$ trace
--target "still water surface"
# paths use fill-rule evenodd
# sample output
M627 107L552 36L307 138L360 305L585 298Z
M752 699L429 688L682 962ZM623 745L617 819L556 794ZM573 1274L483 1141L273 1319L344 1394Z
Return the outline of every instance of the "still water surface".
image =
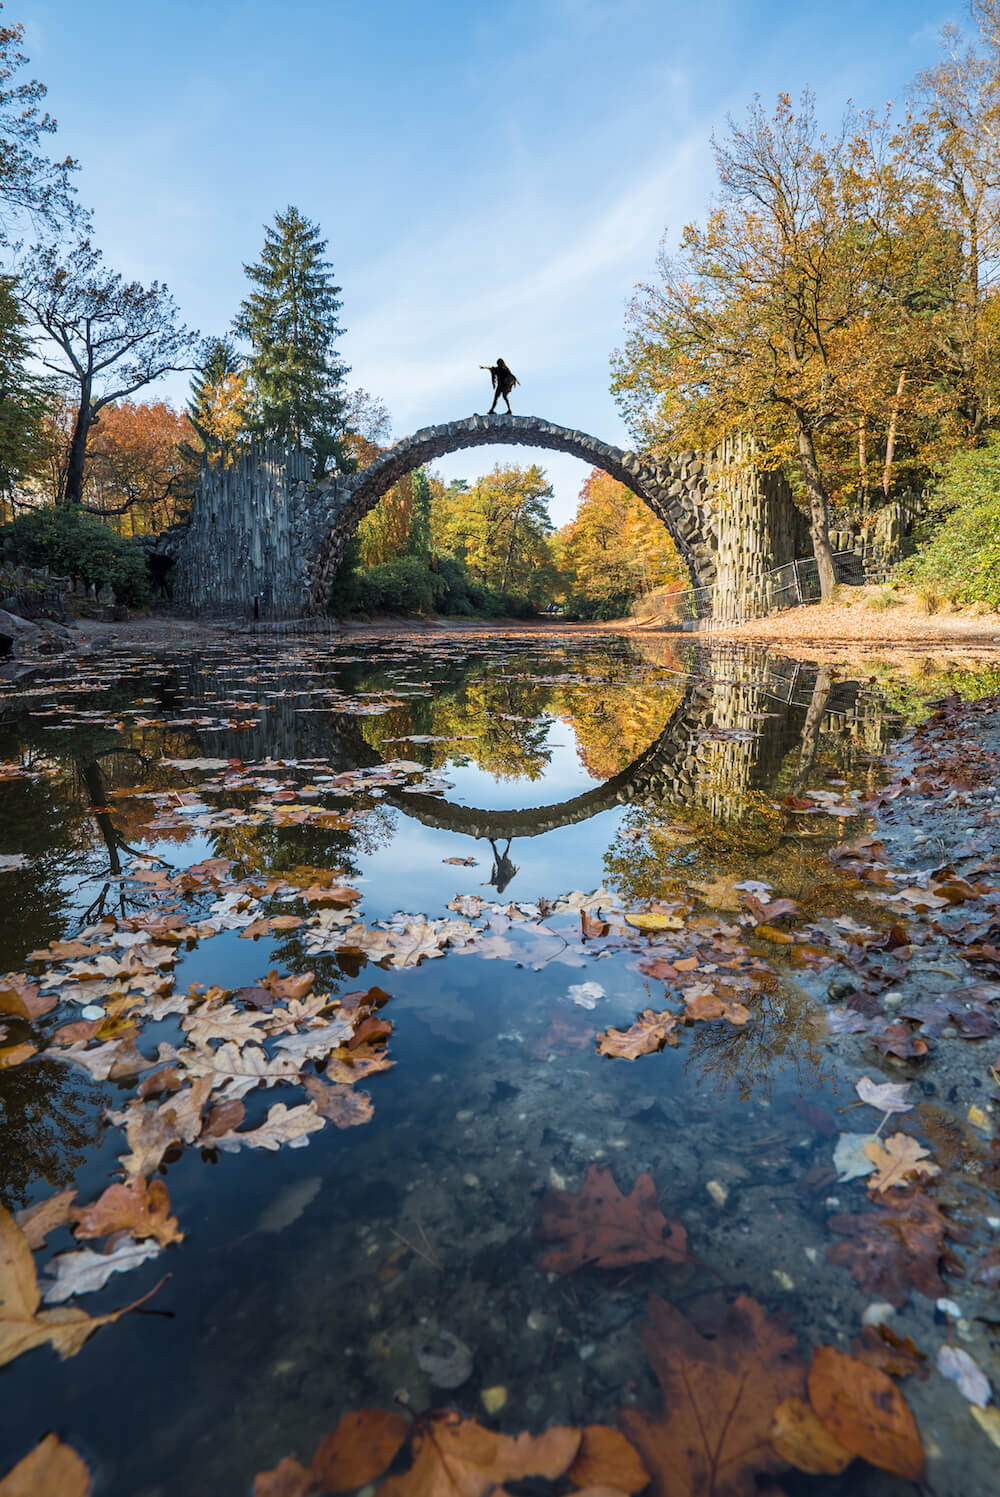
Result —
M167 909L196 926L257 878L255 904L209 938L184 941L171 968L174 989L256 987L267 974L315 973L313 991L339 996L379 986L393 1065L364 1079L374 1109L363 1125L317 1129L292 1149L169 1147L159 1168L185 1240L77 1302L95 1315L128 1302L171 1275L147 1304L97 1333L65 1363L44 1347L0 1370L0 1471L52 1427L85 1456L105 1497L241 1492L288 1451L307 1457L343 1412L366 1405L451 1406L484 1419L482 1390L503 1390L493 1423L505 1430L613 1420L621 1405L657 1406L656 1386L636 1333L651 1291L688 1311L722 1286L787 1314L803 1348L854 1333L870 1297L825 1257L831 1211L863 1209L830 1171L831 1143L857 1079L820 1023L829 973L790 969L783 949L753 937L737 884L799 901L803 920L859 915L859 901L831 870L828 849L864 830L864 817L790 816L780 802L816 791L858 796L882 781L881 758L902 726L951 684L980 695L996 684L967 670L856 680L755 651L540 637L476 641L449 637L340 646L321 641L218 645L178 661L127 652L48 670L0 697L0 850L29 860L1 876L0 969L36 975L53 967L29 955L93 929L136 928ZM29 1040L39 1053L0 1075L0 1199L14 1211L70 1185L89 1203L119 1176L124 1134L103 1115L136 1099L137 1077L98 1079L48 1038L83 1013L69 983L60 1004L31 1027L12 1019L4 1045ZM537 1202L551 1189L577 1189L593 1163L609 1166L625 1194L649 1170L664 1214L686 1228L692 1261L547 1275L534 1234ZM688 1024L677 1045L632 1061L598 1055L594 1036L663 1006L664 984L643 968L670 948L620 922L653 899L679 911L701 942L701 969L723 960L752 986L752 1022ZM247 920L330 909L295 895L330 873L360 896L350 911L368 930L461 917L448 906L465 895L484 940L401 966L372 952L308 949L309 925L246 939ZM986 1447L968 1457L955 1408L908 1384L910 1402L944 1454L931 1491L973 1492ZM845 1478L784 1477L787 1492L912 1492L910 1484L855 1465ZM140 1030L141 1053L183 1044L182 1007ZM277 1102L302 1103L300 1090L284 1084L244 1095L247 1129ZM63 1226L36 1255L37 1267L79 1246ZM452 1390L434 1359L455 1353L472 1367ZM906 1327L933 1339L933 1305L913 1304ZM167 880L222 859L182 891ZM581 916L580 896L605 890Z

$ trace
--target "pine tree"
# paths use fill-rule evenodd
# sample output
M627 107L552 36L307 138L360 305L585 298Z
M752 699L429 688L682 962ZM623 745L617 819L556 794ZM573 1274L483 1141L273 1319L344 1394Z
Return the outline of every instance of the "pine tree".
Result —
M322 472L331 456L336 456L344 422L345 397L342 389L347 369L333 349L342 330L336 319L341 305L330 262L324 258L327 242L319 237L319 229L291 205L284 214L276 214L274 226L265 226L266 241L258 264L243 267L254 287L233 323L235 332L252 345L247 368L254 406L252 420L255 436L312 453L316 472Z

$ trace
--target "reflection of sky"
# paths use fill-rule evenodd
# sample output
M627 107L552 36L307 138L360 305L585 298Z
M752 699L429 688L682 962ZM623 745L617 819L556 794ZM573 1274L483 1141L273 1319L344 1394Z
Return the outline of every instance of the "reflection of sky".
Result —
M508 856L519 871L500 896L488 883L493 867L492 851L488 841L428 827L405 816L403 809L395 813L395 835L388 847L357 860L363 881L352 880L363 894L365 918L369 920L399 911L440 915L455 894L477 894L488 901L535 901L540 896L551 898L577 887L589 891L599 886L603 878L603 857L614 837L626 807L615 807L582 823L553 830L532 838L514 839ZM453 866L442 860L453 857L476 858L476 867Z
M458 804L493 809L519 809L562 802L602 783L589 775L582 762L572 725L557 719L548 726L544 741L544 751L549 755L541 776L533 780L524 775L498 780L491 774L470 763L464 766L449 759L440 770L455 787L447 792L447 799Z

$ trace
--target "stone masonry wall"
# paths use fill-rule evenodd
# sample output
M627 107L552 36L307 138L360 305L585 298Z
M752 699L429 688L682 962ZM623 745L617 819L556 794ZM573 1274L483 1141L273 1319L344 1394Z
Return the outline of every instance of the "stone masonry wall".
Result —
M732 617L733 598L751 599L755 576L802 552L801 526L787 485L779 474L759 474L735 461L735 448L697 454L691 451L660 461L603 443L585 433L531 417L502 414L472 417L421 430L395 445L360 474L331 474L315 485L309 482L307 459L270 448L249 450L228 468L205 468L200 476L190 531L178 560L174 599L179 610L196 616L233 615L281 619L324 614L329 593L358 524L400 477L451 452L481 445L519 445L567 452L610 474L643 499L666 526L697 590L699 614Z

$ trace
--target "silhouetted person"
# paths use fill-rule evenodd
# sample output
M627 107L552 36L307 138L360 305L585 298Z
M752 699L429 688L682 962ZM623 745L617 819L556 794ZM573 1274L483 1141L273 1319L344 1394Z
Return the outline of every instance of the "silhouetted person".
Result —
M497 401L501 396L505 401L508 413L512 413L509 398L510 393L519 382L505 362L502 357L498 357L495 366L479 366L489 370L494 391L494 397L489 413L494 413Z
M519 870L511 861L509 854L512 839L508 839L504 851L500 852L494 839L488 839L493 853L494 865L490 878L486 882L487 886L494 885L497 890L498 894L502 894L505 889Z

